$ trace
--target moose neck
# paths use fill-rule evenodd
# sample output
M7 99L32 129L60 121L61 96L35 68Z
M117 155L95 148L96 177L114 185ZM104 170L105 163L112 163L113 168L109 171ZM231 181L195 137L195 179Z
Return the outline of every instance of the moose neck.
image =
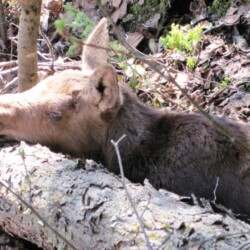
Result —
M109 130L104 151L104 164L111 172L119 173L119 168L116 154L113 145L111 144L111 140L117 141L121 136L126 135L126 136L119 144L119 149L121 156L126 177L133 181L142 182L149 174L147 167L148 157L150 155L149 148L153 147L149 145L152 137L152 131L155 121L159 120L163 113L161 111L152 109L143 104L131 93L125 89L122 89L124 102L119 111Z

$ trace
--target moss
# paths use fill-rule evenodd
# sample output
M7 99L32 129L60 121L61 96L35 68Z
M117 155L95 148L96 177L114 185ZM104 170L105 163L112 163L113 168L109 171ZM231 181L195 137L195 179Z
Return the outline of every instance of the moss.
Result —
M194 57L188 57L186 61L188 69L191 71L193 71L194 70L196 66L196 62Z
M131 6L131 14L136 15L141 15L141 18L146 20L151 16L158 12L160 12L160 0L145 0L143 4L141 5L140 5L137 3L133 3Z
M126 30L134 31L138 24L139 23L144 23L151 18L157 13L162 13L163 6L165 6L165 0L145 0L143 4L139 5L137 1L136 1L128 6L128 13L132 13L132 18L130 19L129 20L126 16L122 21Z
M212 4L208 9L210 13L215 13L219 15L220 16L224 16L228 9L231 5L231 0L214 0Z
M223 82L221 82L219 87L222 89L223 89L229 86L231 82L231 79L228 77L224 77L222 81Z
M194 44L200 41L201 39L201 35L203 28L202 26L193 28L191 29L189 25L183 26L178 25L173 23L171 26L171 30L165 37L161 37L160 40L165 48L168 49L174 49L178 51L184 51L193 54L194 52Z
M63 35L65 33L70 33L71 35L71 39L75 38L79 39L84 40L87 38L91 31L93 27L93 25L91 21L87 15L80 10L75 8L71 3L66 3L64 6L65 11L64 15L60 15L59 19L55 21L55 26L58 32ZM80 54L81 51L81 47L78 43L74 43L70 45L69 49L66 54L68 56L76 56Z

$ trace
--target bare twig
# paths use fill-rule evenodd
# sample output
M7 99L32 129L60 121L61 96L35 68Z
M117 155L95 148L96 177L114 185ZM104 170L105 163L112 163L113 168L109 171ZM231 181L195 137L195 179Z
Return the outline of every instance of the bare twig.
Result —
M216 203L216 199L217 199L216 193L219 183L219 177L217 177L215 188L213 191L214 197L213 201L211 201L215 204Z
M0 62L0 68L3 67L8 67L17 66L18 65L17 60L14 60L10 61Z
M52 71L54 71L54 52L53 47L50 41L44 32L40 24L39 29L39 30L47 45L51 56L51 64L50 66Z
M36 217L56 235L65 242L68 246L74 250L78 250L72 243L61 234L46 221L33 207L29 204L19 195L9 187L9 185L0 180L0 185L1 185L5 188L16 197L28 208L34 213Z
M50 62L51 64L52 62L52 61L50 57L51 56L47 57L47 55L44 55L46 54L39 52L41 51L38 51L38 55L44 59L45 60Z
M18 71L18 67L14 67L9 69L1 71L0 70L0 75L3 75L1 76L6 75L7 75L14 72Z
M79 68L80 70L81 66L81 62L75 61L71 61L73 62L56 63L53 65L56 67L68 67ZM9 67L16 66L18 65L18 61L17 60L14 60L10 61L0 62L0 68L3 67ZM38 65L44 66L48 66L52 63L50 62L38 62ZM0 55L2 54L1 52Z
M152 246L151 245L147 235L144 227L143 222L132 199L128 190L125 183L125 179L123 167L121 157L120 155L119 146L118 146L122 139L123 140L126 136L127 135L123 135L118 141L114 142L116 141L111 140L111 142L113 145L115 149L118 160L118 162L120 170L122 181L123 186L130 203L134 211L141 228L143 234L146 242L147 247L149 250L153 250Z
M27 166L25 160L26 156L25 158L25 152L23 148L21 147L19 147L19 155L21 156L25 170L26 175L25 178L27 180L29 188L29 202L31 206L32 201L31 190L31 183L29 171L28 172Z
M67 63L63 64L59 63L55 63L54 66L54 68L60 68L64 69L67 68L76 69L80 69L81 67L81 65L76 63ZM14 72L18 71L19 66L15 66L17 67L13 67L5 70L0 71L0 75L5 76L3 75L7 75ZM50 66L51 64L51 62L40 62L42 63L38 63L38 67L39 69L43 69L43 67ZM10 61L14 64L12 65L15 65L15 61Z

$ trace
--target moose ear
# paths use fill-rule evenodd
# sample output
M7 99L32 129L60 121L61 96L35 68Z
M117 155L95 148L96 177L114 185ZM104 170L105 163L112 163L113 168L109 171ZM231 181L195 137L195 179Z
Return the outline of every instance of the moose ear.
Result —
M120 94L119 87L117 82L117 78L116 73L114 69L111 65L106 64L106 65L99 66L93 73L91 79L92 90L94 87L94 91L95 101L101 111L105 111L109 110L114 109L120 106L122 102L122 98Z
M91 70L95 70L98 66L102 65L107 64L108 58L108 45L109 39L108 28L107 19L103 17L91 33L88 38L85 42L83 47L82 60L82 70L90 69Z

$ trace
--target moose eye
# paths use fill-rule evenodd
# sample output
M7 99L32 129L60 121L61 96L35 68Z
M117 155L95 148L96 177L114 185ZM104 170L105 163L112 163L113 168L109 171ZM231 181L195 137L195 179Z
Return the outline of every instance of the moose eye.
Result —
M61 112L49 112L48 115L50 120L53 121L60 121L63 117Z

